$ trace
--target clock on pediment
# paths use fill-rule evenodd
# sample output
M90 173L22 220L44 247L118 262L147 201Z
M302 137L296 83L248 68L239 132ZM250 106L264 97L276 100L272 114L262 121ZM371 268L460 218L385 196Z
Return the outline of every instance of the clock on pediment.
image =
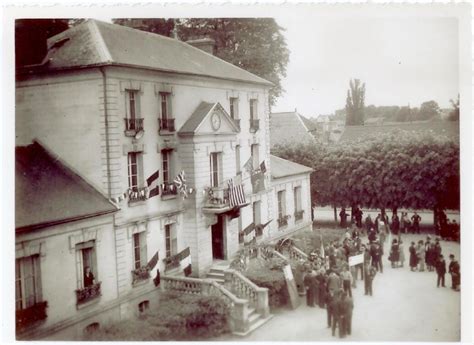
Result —
M221 118L219 112L215 111L211 116L211 124L214 131L216 131L220 128L221 124Z

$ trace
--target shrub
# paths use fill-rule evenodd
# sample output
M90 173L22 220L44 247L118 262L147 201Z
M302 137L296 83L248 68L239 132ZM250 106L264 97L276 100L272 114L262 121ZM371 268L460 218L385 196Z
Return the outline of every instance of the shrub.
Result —
M282 269L284 265L281 259L277 258L271 258L273 259L262 261L256 260L252 260L246 272L244 273L246 277L258 286L268 288L269 292L269 305L271 309L279 308L289 306L289 297L285 278Z
M124 321L106 326L99 330L87 336L85 340L104 340L111 341L115 340L132 341L185 340L200 340L217 336L230 331L228 323L230 312L229 308L221 298L213 296L204 296L166 293L161 296L158 310L149 311L138 319Z

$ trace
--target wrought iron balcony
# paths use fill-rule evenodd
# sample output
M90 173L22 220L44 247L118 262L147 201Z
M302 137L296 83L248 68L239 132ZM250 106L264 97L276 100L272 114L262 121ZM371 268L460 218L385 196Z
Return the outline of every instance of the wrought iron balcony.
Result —
M298 210L300 211L295 211L295 221L302 220L303 218L303 216L304 210Z
M135 284L142 281L146 280L150 278L150 269L147 267L145 266L131 271L132 275L132 284Z
M136 202L143 201L147 200L148 194L147 187L135 187L130 189L129 190L129 202L132 203Z
M170 196L174 196L178 194L178 192L177 188L174 183L164 182L161 186L161 196L163 197Z
M259 130L259 119L250 119L250 132L254 132L253 133Z
M287 215L285 216L280 217L282 218L277 219L279 229L280 228L288 225L288 220L289 216Z
M101 282L98 282L98 283L82 289L77 289L76 292L77 304L82 304L101 296Z
M24 309L16 310L16 326L17 330L21 330L31 325L37 321L44 320L47 316L46 311L47 305L48 307L47 301L42 301L44 302L39 302L29 307Z
M125 124L125 134L129 136L135 135L137 133L144 130L143 125L144 118L124 118Z
M163 132L175 132L175 119L165 118L167 119L159 118L158 119L159 125L159 129L160 133Z
M241 128L240 121L241 123L240 119L233 119L234 123L239 130L241 129Z
M214 209L226 209L230 207L229 202L229 189L225 187L212 187L207 189L207 199L205 202L205 208Z

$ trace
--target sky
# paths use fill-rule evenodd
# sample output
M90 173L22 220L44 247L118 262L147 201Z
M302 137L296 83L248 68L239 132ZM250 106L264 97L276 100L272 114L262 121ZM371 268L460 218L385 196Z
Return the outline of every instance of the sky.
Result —
M286 29L284 33L290 53L290 61L287 67L287 76L282 81L286 93L278 99L276 105L272 108L272 112L297 110L300 114L309 117L314 117L320 114L329 114L344 107L350 78L357 78L366 83L366 105L393 105L417 107L424 101L435 100L442 107L450 107L449 99L456 99L459 92L458 61L458 29L457 18L380 18L374 17L322 18L297 18L286 16L276 18L279 25Z

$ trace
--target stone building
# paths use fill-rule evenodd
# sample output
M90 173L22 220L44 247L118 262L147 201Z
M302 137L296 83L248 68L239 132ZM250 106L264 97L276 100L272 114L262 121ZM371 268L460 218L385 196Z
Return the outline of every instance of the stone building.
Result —
M244 244L244 231L256 237L257 241L268 241L311 226L309 182L310 169L300 166L291 174L292 163L270 155L270 128L268 94L271 83L207 53L208 49L199 41L202 50L178 40L94 20L89 20L48 39L48 52L41 64L18 69L16 91L16 147L27 147L36 139L99 193L114 201L119 210L108 216L111 223L108 241L102 242L108 248L96 247L97 256L106 255L107 277L115 283L101 287L102 314L97 313L94 305L61 310L49 303L48 322L30 331L30 337L54 339L73 337L83 331L85 323L91 327L111 320L126 318L157 302L155 281L158 275L183 274L173 263L184 253L189 253L193 277L204 277L216 262L228 262ZM236 206L230 204L228 180L243 187L245 201ZM59 287L69 283L62 271L75 272L75 263L64 260L61 267L61 275L48 293L53 294ZM62 252L73 250L70 241L57 249L58 261ZM16 208L27 214L32 205L17 202ZM186 188L180 188L174 180L182 171ZM66 289L64 298L74 298L74 290ZM43 281L54 279L41 271ZM115 310L114 317L109 316L106 310ZM152 197L151 188L159 194ZM23 239L17 235L17 245ZM74 227L86 228L73 222Z

